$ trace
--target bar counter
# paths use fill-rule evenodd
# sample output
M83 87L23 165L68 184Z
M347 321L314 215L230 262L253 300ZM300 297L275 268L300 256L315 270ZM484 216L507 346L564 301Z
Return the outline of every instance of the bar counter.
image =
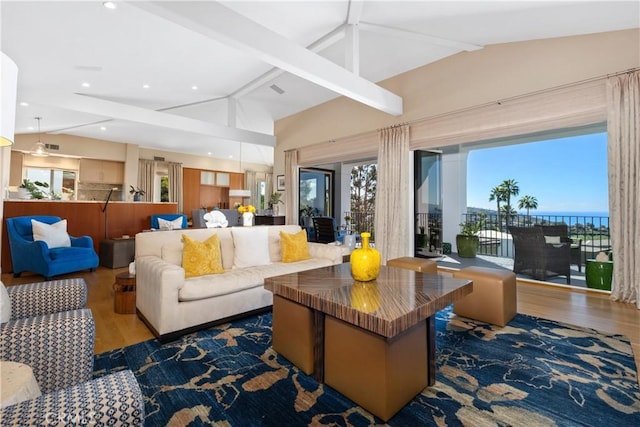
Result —
M93 240L95 250L99 255L99 242L107 238L120 237L124 235L134 236L139 232L150 228L150 216L154 214L177 213L177 203L128 202L124 201L110 201L104 213L105 201L21 200L5 200L3 218L31 215L53 215L67 220L67 232L73 236L89 235ZM6 229L6 223L3 222L2 235L2 255L1 264L3 273L12 271L10 251Z

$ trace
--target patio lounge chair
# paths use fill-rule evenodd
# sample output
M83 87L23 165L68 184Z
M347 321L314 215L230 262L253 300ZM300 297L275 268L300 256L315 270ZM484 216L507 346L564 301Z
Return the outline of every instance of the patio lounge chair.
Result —
M570 263L578 265L578 271L581 272L581 267L583 263L582 246L582 239L570 239L568 233L568 228L566 224L561 224L559 225L535 225L536 227L540 227L543 231L543 236L557 236L561 238L561 242L569 242L571 246L570 256L571 260Z
M513 237L514 251L514 265L513 269L514 273L528 275L537 280L546 281L548 277L557 276L565 276L567 284L570 284L570 267L571 247L570 242L547 243L541 227L509 227L509 231Z

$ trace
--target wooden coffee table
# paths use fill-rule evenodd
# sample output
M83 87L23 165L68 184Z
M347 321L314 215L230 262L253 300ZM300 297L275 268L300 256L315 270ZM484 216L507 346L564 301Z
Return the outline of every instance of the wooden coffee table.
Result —
M311 341L314 378L332 387L386 421L427 386L435 384L435 313L472 292L472 281L416 272L409 270L383 266L377 279L367 283L354 281L350 273L350 264L346 263L328 267L273 277L265 279L264 288L274 293L273 328L274 349L294 362Z

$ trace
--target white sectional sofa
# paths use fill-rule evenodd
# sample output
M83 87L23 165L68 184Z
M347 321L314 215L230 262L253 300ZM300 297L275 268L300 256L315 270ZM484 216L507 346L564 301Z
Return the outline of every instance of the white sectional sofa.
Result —
M287 263L281 262L280 231L293 234L302 229L295 225L276 226L237 227L146 232L137 234L135 248L136 282L136 305L138 314L161 342L171 341L184 334L244 315L269 309L272 304L272 293L264 289L264 278L337 264L342 262L342 247L308 242L310 259ZM182 267L183 233L192 239L201 242L215 234L219 236L224 273L185 278L185 271Z

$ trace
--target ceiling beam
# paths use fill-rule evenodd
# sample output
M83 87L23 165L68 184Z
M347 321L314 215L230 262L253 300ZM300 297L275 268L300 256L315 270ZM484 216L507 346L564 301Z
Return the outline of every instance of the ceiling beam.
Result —
M345 68L352 72L353 74L358 75L360 74L360 36L358 24L349 24L347 27L345 43Z
M347 70L288 39L270 30L216 2L132 2L131 4L144 10L162 17L174 23L246 53L254 57L342 95L384 112L397 116L403 113L402 98L395 94L367 80L355 75Z
M359 25L360 29L363 30L394 37L397 37L416 40L431 44L464 51L472 51L481 49L485 46L451 40L432 36L417 32L400 29L393 27L364 22L360 22Z
M274 67L260 76L240 88L231 94L232 97L241 97L248 94L273 80L285 72L284 70ZM330 32L307 47L307 49L313 52L319 52L333 45L345 37L345 25L341 25Z
M75 111L79 111L120 120L139 123L159 127L209 136L228 140L275 147L276 143L275 136L216 124L190 118L101 99L81 94L72 94L63 97L57 96L41 101L45 105L50 105Z
M346 23L350 25L355 25L359 24L362 14L364 3L364 1L360 0L350 0L349 3Z

